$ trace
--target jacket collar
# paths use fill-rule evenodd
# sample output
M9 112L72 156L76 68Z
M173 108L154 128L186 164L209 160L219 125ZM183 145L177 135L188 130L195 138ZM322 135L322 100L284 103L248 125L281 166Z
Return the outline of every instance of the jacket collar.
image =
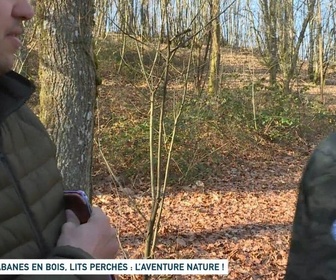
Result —
M9 72L0 76L0 122L2 121L12 113L17 110L29 99L31 95L35 90L35 86L28 80L14 71Z

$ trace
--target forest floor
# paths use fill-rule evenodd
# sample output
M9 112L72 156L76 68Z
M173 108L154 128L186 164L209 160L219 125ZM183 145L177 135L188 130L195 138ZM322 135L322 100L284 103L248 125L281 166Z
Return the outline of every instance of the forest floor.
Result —
M283 279L287 261L291 228L295 210L298 184L309 155L319 139L304 148L299 145L290 147L283 147L269 142L262 147L250 148L239 154L239 157L230 156L218 166L212 175L203 180L186 185L172 186L168 189L155 258L190 259L229 259L229 276L158 276L154 279L254 279ZM94 190L94 204L101 206L109 215L112 223L118 229L121 246L119 258L142 258L146 233L146 219L149 215L151 199L148 182L139 180L135 184L129 183L122 186L116 186L113 180L106 170L100 170L104 165L100 157L100 164L95 165ZM112 91L125 96L134 89L129 85L115 83L111 86L108 82L102 85L102 100L104 100L104 92ZM120 279L140 279L133 276L120 276ZM244 63L244 59L231 57L232 61L240 60ZM242 73L242 69L234 65L236 71ZM251 73L251 68L245 71Z
M254 155L247 155L239 165L235 162L222 164L221 176L215 176L204 182L197 182L193 185L179 187L178 189L170 189L166 199L156 258L201 259L209 259L213 258L228 259L230 272L226 279L283 279L288 255L291 226L295 210L298 183L307 157L298 155L295 151L276 151L273 156L266 160ZM95 190L96 197L94 202L99 205L109 214L112 223L118 228L122 247L125 255L121 251L120 258L141 258L143 254L146 224L136 208L146 215L150 204L150 196L145 185L121 190L114 186L112 180L104 180L97 183ZM175 276L157 279L223 279L219 276ZM128 194L132 197L133 207L129 202ZM124 276L120 279L131 279Z

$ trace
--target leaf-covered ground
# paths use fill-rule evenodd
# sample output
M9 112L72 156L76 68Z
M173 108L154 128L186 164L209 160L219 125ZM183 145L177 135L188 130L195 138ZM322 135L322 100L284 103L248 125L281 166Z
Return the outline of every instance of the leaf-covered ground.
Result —
M297 188L307 157L290 151L278 151L271 157L267 159L248 155L239 162L229 162L222 166L221 176L210 178L206 181L198 181L191 185L170 189L167 197L163 214L160 236L156 253L156 258L229 258L229 276L225 279L282 279L285 271L289 246L291 224L294 216L297 193ZM146 227L146 223L142 215L148 218L150 206L150 197L147 186L139 181L137 186L116 187L111 180L104 178L96 181L95 193L96 197L94 202L102 207L109 215L113 224L118 228L122 247L120 258L141 258L143 253ZM156 279L220 279L224 276L167 276ZM121 276L120 279L131 279L131 276Z

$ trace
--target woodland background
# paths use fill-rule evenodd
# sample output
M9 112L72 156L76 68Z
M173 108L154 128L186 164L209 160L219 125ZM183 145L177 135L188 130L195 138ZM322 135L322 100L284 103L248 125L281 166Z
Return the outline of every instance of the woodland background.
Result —
M121 248L119 258L229 258L230 268L228 279L282 279L284 275L299 181L308 158L317 143L335 128L335 73L336 37L335 18L336 0L234 0L230 1L208 0L95 0L50 1L38 0L33 2L36 9L36 18L26 24L23 47L17 58L16 69L36 82L38 92L29 103L46 126L57 147L58 163L67 187L71 189L84 189L91 195L93 203L102 207L118 229ZM196 279L188 276L162 276L155 279ZM203 276L197 279L221 279ZM121 279L138 278L121 275Z

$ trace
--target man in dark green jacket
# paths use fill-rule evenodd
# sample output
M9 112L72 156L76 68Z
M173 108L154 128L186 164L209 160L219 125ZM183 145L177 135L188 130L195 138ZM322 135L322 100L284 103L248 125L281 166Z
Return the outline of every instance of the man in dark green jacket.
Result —
M35 258L114 258L118 248L115 229L110 226L108 217L98 208L93 208L92 215L86 224L80 224L76 215L71 211L65 211L63 197L63 185L61 177L56 165L55 154L55 147L51 141L45 129L38 119L25 104L34 90L34 86L27 80L11 70L13 66L14 56L21 44L19 37L23 32L22 21L30 19L33 15L33 10L27 0L0 0L0 258L18 258L22 259ZM80 279L107 279L107 276L4 276L0 274L0 279Z

